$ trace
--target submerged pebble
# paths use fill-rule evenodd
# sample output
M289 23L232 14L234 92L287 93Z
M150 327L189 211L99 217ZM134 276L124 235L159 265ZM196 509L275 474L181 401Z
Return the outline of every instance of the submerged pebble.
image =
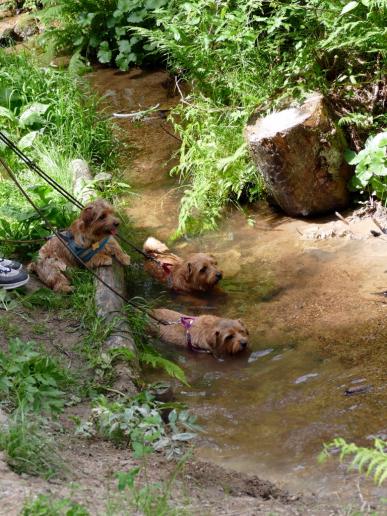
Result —
M248 360L248 363L251 363L255 361L259 358L263 357L273 352L274 351L273 348L268 348L268 349L252 352Z
M294 384L298 384L303 383L307 381L311 378L317 377L318 375L318 373L311 373L304 375L297 378L294 382Z
M352 395L369 392L371 388L371 386L366 384L364 385L359 385L347 388L345 391L345 395L350 396L348 395Z

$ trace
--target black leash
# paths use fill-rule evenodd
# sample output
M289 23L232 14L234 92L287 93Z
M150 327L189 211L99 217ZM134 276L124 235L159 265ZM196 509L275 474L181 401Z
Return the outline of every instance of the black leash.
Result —
M45 172L21 150L0 130L0 140L16 154L26 165L43 179L55 190L75 206L80 209L84 209L84 206L74 195L69 192ZM145 252L123 237L117 234L116 238L128 245L134 250L145 258L159 263L154 257Z
M93 270L70 248L60 232L58 232L23 188L13 172L4 160L0 156L0 162L21 193L31 205L53 233L67 250L73 255L75 259L95 277L99 281L111 291L125 302L134 308L143 313L160 324L165 325L171 324L167 321L160 320L128 299L106 282Z

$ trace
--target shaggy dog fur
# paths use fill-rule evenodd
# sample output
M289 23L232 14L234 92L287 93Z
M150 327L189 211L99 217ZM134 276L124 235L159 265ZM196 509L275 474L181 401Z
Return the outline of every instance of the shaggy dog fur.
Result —
M161 282L166 284L170 288L176 291L183 292L207 291L213 288L222 278L222 272L218 269L216 260L213 256L202 253L191 254L188 258L183 259L170 252L167 246L153 237L149 237L144 244L143 248L145 252L157 260L158 263L152 260L147 260L145 264L145 269L154 277Z
M113 206L101 199L97 199L86 206L82 211L79 218L73 222L69 229L73 236L76 244L83 248L96 248L104 238L111 236L103 249L102 249L87 262L88 266L94 268L102 266L108 266L112 264L112 255L123 265L129 265L131 259L121 248L113 236L116 232L120 222L114 215ZM40 250L38 260L29 265L29 270L35 272L44 284L58 292L71 292L73 288L64 273L68 267L79 266L79 262L57 237L53 236Z
M241 320L226 319L210 315L202 315L194 318L192 324L188 331L190 335L192 346L212 353L216 355L227 354L235 354L244 350L248 345L248 332L244 324ZM162 321L177 322L177 324L169 325L165 325L152 322L152 327L156 329L159 337L166 342L180 346L189 347L187 340L187 330L179 321L181 317L190 317L183 314L167 309L156 309L151 312L153 316Z

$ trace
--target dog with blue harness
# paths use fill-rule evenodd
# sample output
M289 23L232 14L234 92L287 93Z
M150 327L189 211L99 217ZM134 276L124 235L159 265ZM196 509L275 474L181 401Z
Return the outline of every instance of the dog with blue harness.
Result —
M48 240L40 250L37 261L29 264L29 270L36 273L43 283L57 292L71 292L73 288L65 272L68 267L82 266L84 264L92 268L111 265L114 256L122 265L126 266L130 264L130 258L122 249L114 237L120 222L115 215L112 206L104 200L97 199L86 206L82 211L79 218L75 220L68 230L60 233L60 238L54 236Z

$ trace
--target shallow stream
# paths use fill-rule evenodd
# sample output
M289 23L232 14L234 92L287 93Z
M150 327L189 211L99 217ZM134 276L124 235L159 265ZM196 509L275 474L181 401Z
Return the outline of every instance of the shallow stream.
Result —
M223 269L225 278L220 292L200 299L166 294L159 304L167 304L187 313L209 313L243 319L250 330L250 350L239 357L221 360L164 347L163 352L182 364L191 387L178 387L178 396L198 414L205 431L197 451L198 456L241 471L253 473L300 491L310 491L336 497L346 504L353 496L358 477L350 473L335 460L321 466L315 460L324 443L337 436L365 445L372 445L372 436L378 435L387 438L386 344L387 340L386 307L383 296L374 295L387 287L387 239L357 240L335 239L320 241L304 240L301 236L315 221L290 220L262 203L249 209L248 214L235 210L229 212L218 231L202 237L176 243L174 250L180 254L201 250L215 254ZM161 112L140 123L128 118L119 118L123 138L134 144L124 174L136 194L127 198L127 211L138 231L138 244L146 234L166 239L176 227L181 189L176 178L171 178L168 173L173 163L172 156L179 146ZM172 97L165 72L134 70L124 73L100 68L90 78L98 91L106 96L107 113L129 113L159 104L160 109L167 110L178 102L178 97ZM162 288L140 274L131 292L146 297L160 295ZM370 500L387 495L367 481L361 481L360 492ZM360 394L345 395L346 389L366 384L367 389Z

